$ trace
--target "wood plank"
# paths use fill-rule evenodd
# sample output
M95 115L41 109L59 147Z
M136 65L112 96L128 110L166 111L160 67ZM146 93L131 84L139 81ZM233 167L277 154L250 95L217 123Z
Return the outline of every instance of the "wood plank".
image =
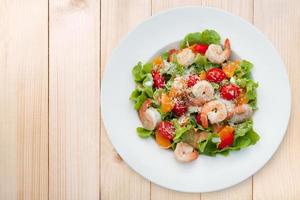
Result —
M10 199L8 200L21 199L27 200L36 199L48 199L48 10L48 0L34 0L20 1L14 0L12 1L1 1L0 8L1 15L0 20L0 78L1 82L0 87L1 94L0 103L0 199Z
M299 67L300 63L299 50L300 40L299 36L300 30L300 22L299 24L300 15L299 11L300 7L300 2L296 0L286 1L280 0L270 1L267 0L263 1L255 1L254 18L254 24L270 38L274 45L281 55L286 65L289 76L292 92L292 111L288 130L285 138L279 149L271 160L259 173L254 176L254 186L253 191L254 199L260 200L267 199L299 199L300 195L300 159L299 161L300 148L299 144L300 138L299 131L300 105L297 103L300 95L300 84L299 80L300 72Z
M104 127L103 125L101 128L101 199L112 200L124 199L137 200L143 199L144 200L150 199L150 183L146 180L131 170L122 160L114 150L106 135ZM120 39L126 33L134 28L134 26L150 15L151 11L151 1L149 0L142 1L136 0L129 0L125 1L121 0L112 1L108 0L102 0L101 5L101 71L103 71L106 62L111 53L112 49L116 46Z
M226 0L202 0L203 5L217 7L228 11L239 16L248 21L251 23L253 19L253 0L238 1ZM252 178L248 179L242 183L237 185L237 186L217 192L208 193L202 194L201 199L202 200L209 200L220 199L227 200L225 199L232 200L237 200L241 199L246 200L252 199Z
M200 194L194 194L184 193L178 192L164 188L152 183L151 186L151 200L162 200L160 199L169 200L182 200L186 199L193 200L200 200ZM155 14L159 12L164 10L169 9L176 7L188 5L201 5L201 0L188 0L184 1L178 0L163 0L165 1L157 0L152 0L152 14Z
M49 97L50 104L49 111L49 159L50 164L49 169L49 199L99 199L100 193L100 133L99 95L100 87L99 83L100 47L100 0L54 0L50 2L50 22L49 26L50 30L50 61L49 76L50 74Z

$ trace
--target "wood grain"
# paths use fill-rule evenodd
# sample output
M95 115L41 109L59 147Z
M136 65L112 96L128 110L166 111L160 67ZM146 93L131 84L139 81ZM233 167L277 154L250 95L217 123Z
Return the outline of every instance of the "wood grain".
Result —
M40 200L48 198L48 97L47 99L48 89L48 24L47 0L33 0L21 1L13 0L11 1L1 1L0 6L0 78L1 82L0 87L1 94L0 101L0 199L7 200L23 199L26 200Z
M300 14L299 10L300 6L300 1L294 0L286 1L280 0L276 0L271 2L267 1L255 1L254 12L255 10L254 24L269 37L283 58L286 65L290 81L292 93L292 111L288 130L285 138L279 149L276 153L273 158L259 173L255 175L253 184L254 186L253 195L254 199L260 200L269 199L300 199L300 161L299 157L300 153L300 147L299 143L300 139L299 130L300 108L299 104L300 88L300 84L299 80L300 74L300 59L299 55L300 45L300 40L299 36L300 32Z
M113 149L107 137L103 125L101 131L101 199L108 200L128 200L126 199L135 200L145 200L150 199L150 183L146 180L131 170L127 166ZM117 0L113 1L109 0L102 0L101 5L101 66L102 72L112 50L123 36L137 24L150 15L151 11L151 1L149 0L142 1L138 0Z
M49 112L49 160L50 164L49 169L49 199L79 199L86 200L99 199L100 190L100 150L99 143L100 139L99 129L100 120L99 113L99 87L100 71L99 73L100 57L100 0L54 0L50 2L50 22L49 26L50 42L49 55L50 55L49 78L50 85L49 92L49 99L50 103Z

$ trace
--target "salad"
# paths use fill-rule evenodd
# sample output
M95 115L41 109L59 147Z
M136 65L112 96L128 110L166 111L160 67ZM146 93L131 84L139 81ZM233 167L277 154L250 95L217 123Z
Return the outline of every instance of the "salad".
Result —
M142 138L153 137L161 148L173 150L176 160L183 162L189 162L195 160L200 155L214 156L218 154L227 156L230 151L239 150L255 144L261 138L253 129L252 116L256 109L256 89L259 85L251 77L252 63L246 60L231 60L231 54L230 39L225 39L224 45L221 45L221 37L215 30L206 30L187 34L176 49L171 49L165 52L144 64L140 62L131 69L136 86L130 97L139 116L142 126L136 129L138 134Z

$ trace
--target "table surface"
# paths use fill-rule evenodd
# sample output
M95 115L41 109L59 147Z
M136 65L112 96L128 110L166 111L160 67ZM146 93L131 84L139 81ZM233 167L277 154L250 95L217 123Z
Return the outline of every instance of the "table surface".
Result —
M2 0L0 4L0 89L1 93L0 102L0 199L7 200L22 199L27 200L61 199L148 200L179 200L250 199L300 199L300 130L300 107L297 103L300 95L300 55L300 0L294 0L139 0ZM281 55L286 65L291 84L293 104L288 131L279 149L269 163L260 171L252 177L234 187L218 192L195 194L180 193L162 188L146 180L131 170L122 160L114 150L108 139L101 120L99 103L101 80L108 57L121 38L136 25L153 14L166 9L185 5L204 5L222 8L238 15L253 24L268 36ZM259 44L252 43L259 48Z

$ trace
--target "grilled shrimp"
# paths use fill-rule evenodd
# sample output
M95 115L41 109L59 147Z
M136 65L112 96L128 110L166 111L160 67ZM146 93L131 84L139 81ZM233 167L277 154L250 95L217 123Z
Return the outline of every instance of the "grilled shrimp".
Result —
M185 80L181 77L176 77L174 80L174 81L172 85L172 87L178 91L178 92L182 92L183 90L187 88L187 86Z
M230 120L228 121L235 123L239 123L244 121L248 119L252 116L253 112L252 108L248 105L250 104L241 104L243 105L236 106L234 109L233 114Z
M193 64L193 63L195 59L195 55L191 49L187 48L184 49L180 52L177 54L177 62L181 65L185 66L189 66L189 65Z
M208 59L210 61L213 63L215 63L220 64L229 59L229 58L231 54L231 50L230 43L229 39L226 39L224 45L224 51L220 45L213 44L209 45L209 46L205 54L205 55Z
M161 121L161 118L160 114L155 108L151 107L152 100L151 99L147 99L142 105L140 109L139 110L139 117L144 128L150 130L154 130L159 122Z
M218 123L226 119L227 115L227 110L225 104L223 103L219 100L214 100L204 104L200 115L201 121L201 123L204 128L207 128L208 126L208 120L213 124Z
M185 162L189 162L194 160L198 158L198 152L190 145L186 143L182 142L181 142L176 145L176 148L174 152L175 157L178 161Z
M220 99L221 102L224 103L225 107L226 105L227 113L227 119L230 119L233 115L234 110L235 106L233 102L231 101L226 100L224 99Z
M198 82L191 88L191 91L194 97L189 97L189 99L192 105L199 106L200 106L209 101L213 99L214 97L214 89L210 83L207 81L203 80Z

